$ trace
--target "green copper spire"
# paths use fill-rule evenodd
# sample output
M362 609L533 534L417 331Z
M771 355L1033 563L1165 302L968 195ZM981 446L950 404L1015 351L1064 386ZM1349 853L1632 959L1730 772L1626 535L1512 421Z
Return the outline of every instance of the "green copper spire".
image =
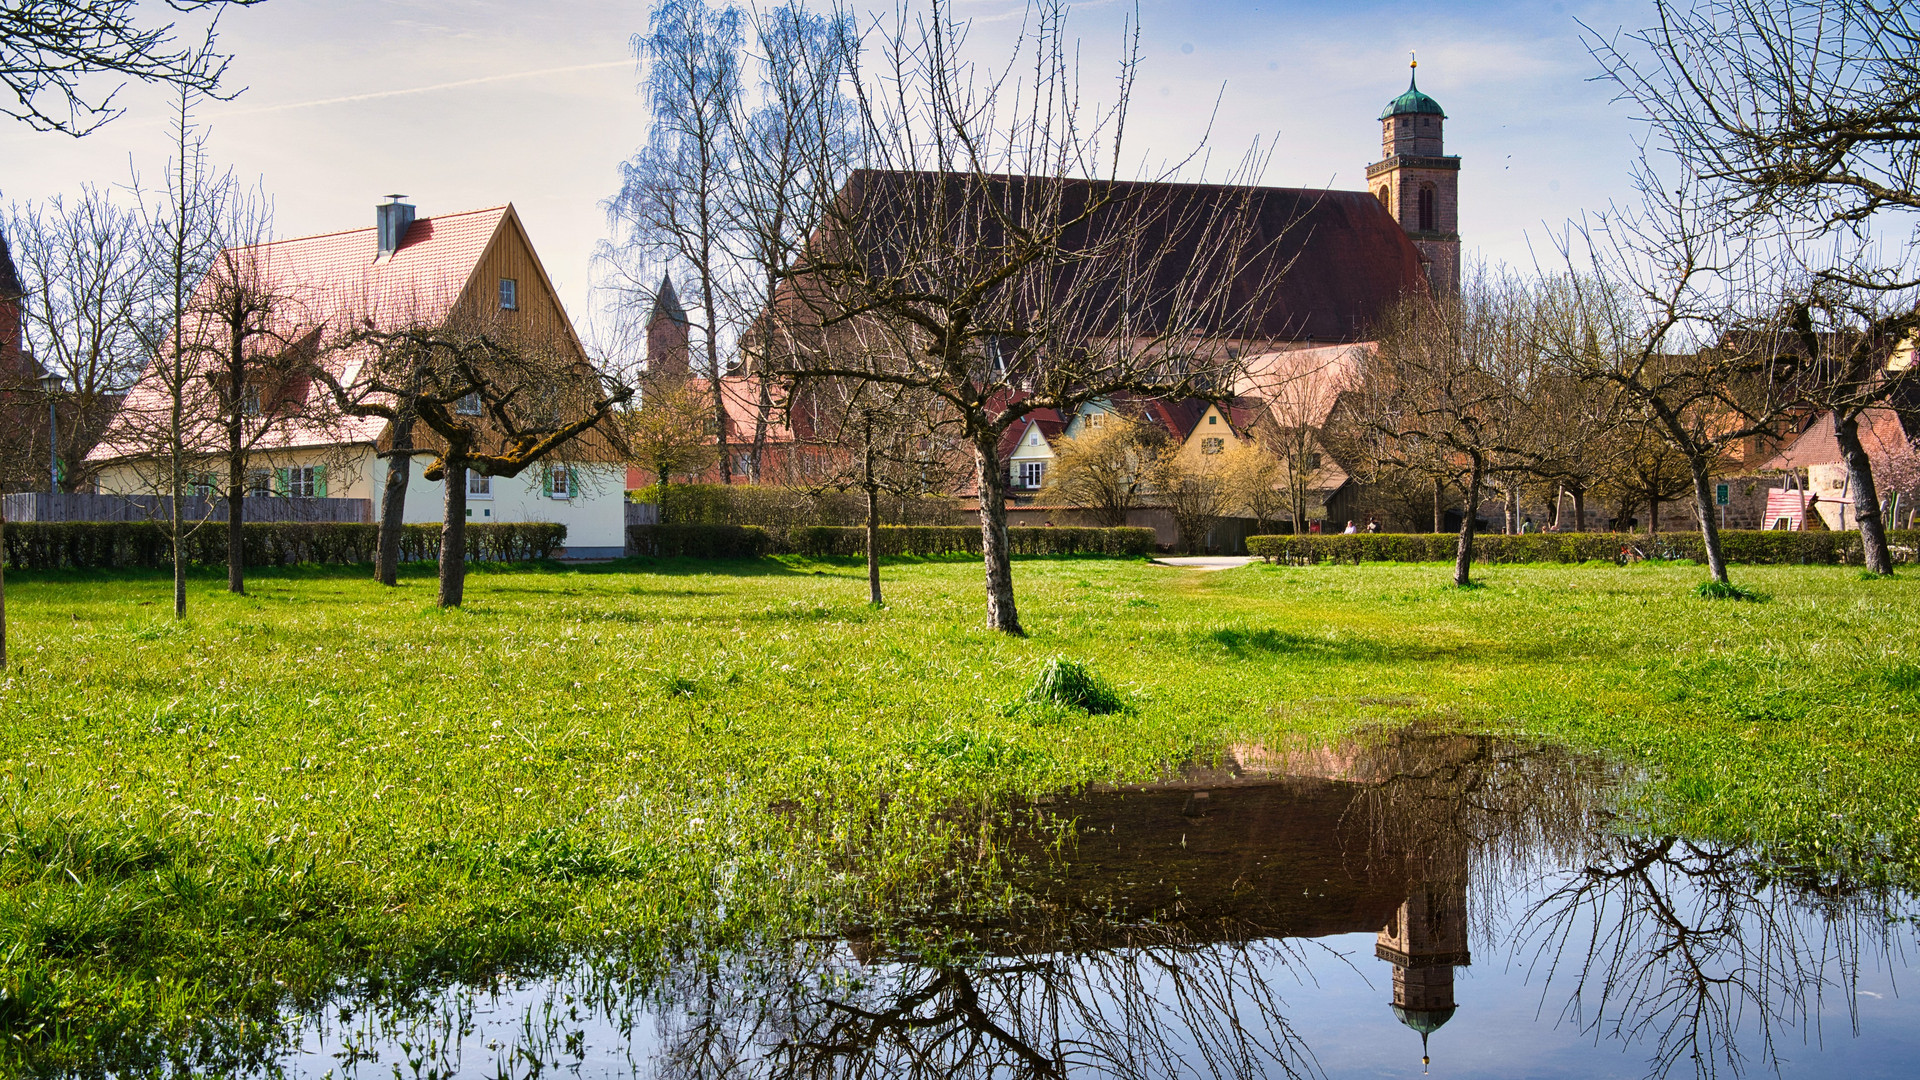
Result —
M1418 90L1417 86L1417 58L1410 62L1410 68L1416 71L1410 75L1409 89L1403 94L1389 102L1379 118L1383 120L1399 115L1416 114L1437 115L1445 118L1445 112L1434 99Z

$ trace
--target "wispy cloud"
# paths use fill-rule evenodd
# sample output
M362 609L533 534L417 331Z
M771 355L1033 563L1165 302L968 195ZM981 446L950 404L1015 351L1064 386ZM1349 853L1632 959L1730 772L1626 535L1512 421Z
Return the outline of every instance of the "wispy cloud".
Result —
M486 84L551 75L633 66L632 59L606 62L565 66L491 75L414 87L387 90L247 108L222 110L213 117L221 118L264 114L413 95Z

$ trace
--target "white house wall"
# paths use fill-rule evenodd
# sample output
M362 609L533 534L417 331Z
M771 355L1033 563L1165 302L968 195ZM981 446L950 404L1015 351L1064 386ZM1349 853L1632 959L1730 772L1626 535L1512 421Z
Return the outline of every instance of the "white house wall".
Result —
M543 491L543 466L534 465L517 478L493 478L491 496L468 495L468 521L478 524L533 522L552 522L567 525L567 556L575 558L619 557L625 548L624 465L575 464L570 467L581 480L579 493L568 499L552 498ZM409 476L405 516L408 524L439 523L444 515L444 484L421 478L428 459L417 459ZM379 520L387 467L386 460L376 460L369 470L375 518Z

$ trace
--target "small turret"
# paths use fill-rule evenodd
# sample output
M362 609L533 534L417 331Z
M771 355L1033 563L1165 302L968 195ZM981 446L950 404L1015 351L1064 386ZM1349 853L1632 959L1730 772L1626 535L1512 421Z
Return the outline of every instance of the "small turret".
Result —
M663 276L662 283L655 296L647 327L647 370L650 376L684 377L690 373L689 341L689 322L685 311L678 299L669 277Z

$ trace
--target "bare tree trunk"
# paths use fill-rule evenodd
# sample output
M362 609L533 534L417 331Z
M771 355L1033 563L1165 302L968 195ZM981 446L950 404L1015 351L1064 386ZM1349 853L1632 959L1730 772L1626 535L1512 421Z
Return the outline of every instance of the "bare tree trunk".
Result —
M1504 488L1504 501L1505 531L1506 535L1513 535L1519 532L1519 508L1517 487L1510 481Z
M717 321L708 247L703 241L701 271L704 311L706 320L705 345L714 394L714 404L716 424L716 438L721 484L733 484L732 462L727 439L727 415L717 337ZM702 237L710 235L704 225L706 211L703 205L702 216L703 222Z
M875 471L874 412L870 409L863 414L864 431L863 448L863 484L867 499L866 530L866 551L871 604L878 608L882 603L878 556L879 490Z
M1574 505L1574 532L1584 532L1585 515L1584 510L1584 487L1575 487L1571 489Z
M1836 408L1832 413L1837 444L1846 466L1866 567L1875 574L1887 575L1894 571L1870 460L1860 441L1858 430L1858 417Z
M239 396L243 389L240 378L235 377L229 390L233 395L228 422L228 535L229 593L244 594L244 503L246 471L239 403Z
M458 607L462 604L465 572L465 529L467 494L467 468L462 464L448 464L445 470L444 518L439 557L439 589L438 604L442 607Z
M1010 557L1010 542L1006 524L1005 491L1006 480L998 456L997 436L991 434L976 436L974 443L977 483L980 496L980 514L989 624L992 629L1017 636L1025 636L1018 619L1014 596Z
M1708 461L1703 459L1689 459L1694 485L1695 507L1700 520L1700 526L1712 580L1725 584L1729 579L1714 510L1714 500Z
M769 419L772 409L770 379L763 375L756 379L758 386L758 399L756 403L755 425L753 438L750 481L761 484L764 471L764 455L766 447Z
M1655 535L1659 534L1659 507L1661 500L1657 491L1651 491L1648 498L1649 512L1649 535Z
M181 532L183 525L181 512L176 508L173 514L172 559L173 567L173 603L176 619L184 619L186 614L186 561L184 549L184 539ZM181 500L177 495L173 500L177 508Z
M1466 588L1471 584L1470 575L1478 495L1483 481L1483 460L1476 454L1472 459L1472 464L1456 551L1454 582L1456 587Z
M867 564L871 604L876 607L882 606L882 601L878 548L879 509L877 487L870 484L867 489L867 509L866 532Z
M1443 479L1437 476L1434 480L1433 507L1433 532L1436 534L1444 532L1443 491Z
M400 541L403 534L406 492L410 477L413 420L408 416L395 424L382 498L381 523L378 537L376 565L378 582L387 586L396 586Z
M4 569L6 563L4 540L6 522L4 500L0 497L0 671L4 671L7 665Z

